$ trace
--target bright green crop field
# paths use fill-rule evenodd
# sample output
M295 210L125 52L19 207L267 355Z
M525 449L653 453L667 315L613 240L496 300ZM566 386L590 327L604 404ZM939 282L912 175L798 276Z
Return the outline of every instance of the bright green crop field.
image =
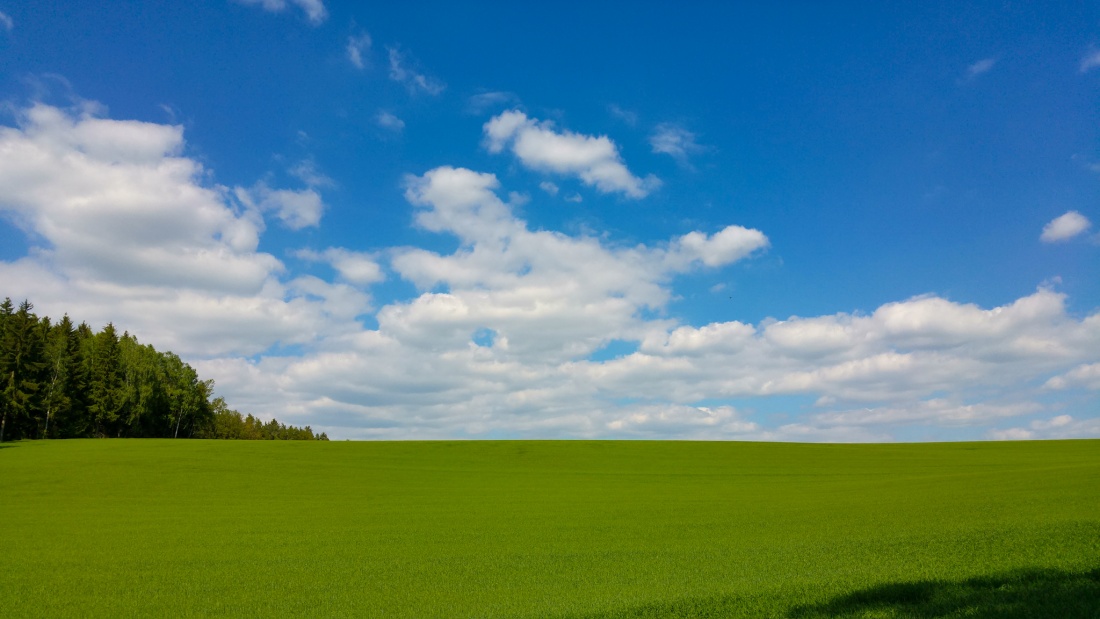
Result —
M7 617L97 616L518 617L1011 617L1100 617L1100 441L867 445L821 445L706 442L290 442L114 439L24 442L0 446L0 615Z

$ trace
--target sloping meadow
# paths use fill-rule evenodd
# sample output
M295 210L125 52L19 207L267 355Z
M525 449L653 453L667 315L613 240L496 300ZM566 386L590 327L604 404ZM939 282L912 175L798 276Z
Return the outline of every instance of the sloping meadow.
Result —
M5 545L0 555L0 592L4 616L236 616L463 617L1100 617L1100 441L870 445L824 445L706 442L501 441L497 442L300 442L128 440L72 440L7 443L0 448L0 521Z

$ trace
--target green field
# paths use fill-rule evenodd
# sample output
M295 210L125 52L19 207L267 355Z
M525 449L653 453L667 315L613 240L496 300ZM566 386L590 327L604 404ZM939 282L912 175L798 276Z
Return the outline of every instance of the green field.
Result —
M69 616L626 617L1100 617L1100 441L870 445L817 445L686 442L338 442L118 440L27 442L0 445L0 615L11 617Z

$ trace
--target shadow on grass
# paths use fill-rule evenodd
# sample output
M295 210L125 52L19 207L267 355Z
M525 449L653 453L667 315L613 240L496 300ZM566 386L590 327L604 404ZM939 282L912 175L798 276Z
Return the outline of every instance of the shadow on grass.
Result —
M978 577L962 581L923 581L880 585L835 598L825 603L794 608L788 616L793 619L887 617L921 619L961 617L980 619L1075 618L1100 619L1100 568L1088 572L1076 573L1053 570L1022 570L991 576Z
M1100 619L1100 568L1085 572L1068 572L1056 570L1023 570L959 581L925 581L883 584L840 596L823 603L793 607L784 615L790 619L856 618L865 619L938 619L957 618L978 619ZM739 617L777 616L785 605L780 601L769 609L761 608L771 605L761 600L752 601L736 596L718 596L705 598L690 598L650 604L583 616L587 619L644 619L687 618L697 619Z

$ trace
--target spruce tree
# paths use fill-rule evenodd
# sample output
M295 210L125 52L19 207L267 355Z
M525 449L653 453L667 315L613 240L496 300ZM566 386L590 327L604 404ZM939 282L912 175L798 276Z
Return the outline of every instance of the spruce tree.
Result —
M75 338L74 327L67 313L60 322L50 327L48 316L41 321L46 335L45 358L47 365L46 372L48 379L45 384L43 403L45 417L42 438L48 438L51 420L54 420L56 434L56 418L59 416L63 418L67 417L72 408L71 396L74 366L73 361Z
M96 436L121 436L121 427L119 423L120 412L125 402L125 396L121 365L118 334L111 322L102 331L93 337L89 362L88 412Z
M7 431L10 436L22 437L34 423L34 416L40 404L40 382L45 364L43 357L43 344L38 331L38 318L32 313L33 305L26 300L21 303L18 310L12 313L10 300L6 300L0 310L4 315L0 337L0 377L3 382L0 403L3 407L3 415L0 419L0 442Z

